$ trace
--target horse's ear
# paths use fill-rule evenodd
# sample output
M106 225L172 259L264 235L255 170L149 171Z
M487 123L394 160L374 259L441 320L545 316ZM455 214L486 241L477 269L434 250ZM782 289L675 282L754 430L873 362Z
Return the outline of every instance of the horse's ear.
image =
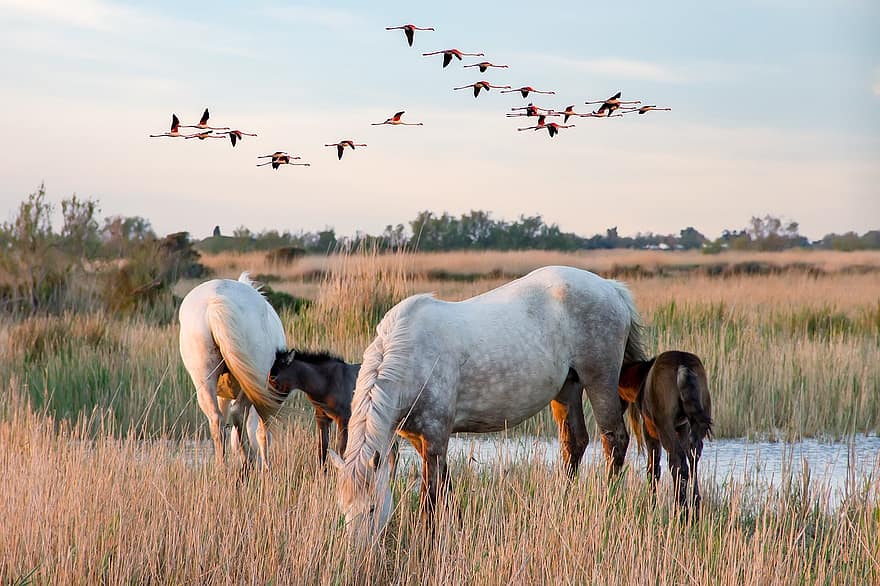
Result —
M341 471L344 466L344 460L333 450L328 448L328 454L331 464L337 469Z
M372 468L375 470L378 470L381 461L379 452L377 451L376 451L373 456L370 463Z
M293 364L296 352L295 348L291 350L289 350L284 359L285 365L289 366Z

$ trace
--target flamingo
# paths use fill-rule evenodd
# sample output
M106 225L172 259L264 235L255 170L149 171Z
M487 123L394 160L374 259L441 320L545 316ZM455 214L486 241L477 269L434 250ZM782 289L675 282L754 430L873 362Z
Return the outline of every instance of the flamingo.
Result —
M613 109L604 110L601 108L597 110L589 113L580 115L582 117L606 117L604 118L613 117L621 117L624 115L621 113L612 113Z
M199 122L197 125L185 125L180 128L198 128L204 130L230 130L230 127L210 127L207 125L209 117L209 111L206 107Z
M461 61L463 56L484 56L484 53L465 53L457 49L449 49L445 50L423 53L422 56L428 56L440 54L443 54L443 68L447 67L451 62L453 57L454 57Z
M472 64L462 66L465 68L474 67L479 67L480 73L485 73L489 67L496 68L508 68L508 65L497 65L492 63L488 61L481 61L483 62Z
M310 163L293 163L292 160L301 159L301 157L294 157L284 152L279 151L270 155L259 156L256 158L267 158L271 157L271 160L264 163L258 164L255 166L259 167L267 165L271 165L273 169L277 170L282 165L289 165L310 166Z
M506 85L493 85L486 81L478 81L478 82L460 87L453 88L453 90L460 90L465 89L469 87L473 87L473 91L475 99L479 95L480 91L484 89L488 91L492 88L509 88L512 86Z
M172 114L172 121L170 131L166 133L155 135L149 135L149 137L177 137L184 136L179 134L180 123L178 118L176 114Z
M638 108L627 109L623 111L624 115L626 113L638 112L638 114L642 115L650 111L671 111L671 108L659 108L654 105L646 105Z
M243 140L243 136L251 136L255 137L258 135L253 133L248 133L238 130L231 130L221 134L225 134L229 136L233 148L236 146L236 142Z
M575 127L577 125L563 125L553 122L545 124L542 124L539 117L539 124L533 127L521 128L517 130L526 130L530 129L539 130L545 128L547 129L550 137L554 137L559 131L559 129Z
M342 140L337 143L327 144L323 145L326 147L337 147L338 159L341 160L343 156L345 147L349 147L353 150L357 147L366 147L368 144L357 144L352 141L354 140L346 139L347 140Z
M569 117L573 116L584 117L594 117L594 113L581 114L574 111L574 105L568 105L564 111L554 113L564 116L564 123L568 122Z
M527 117L538 116L540 111L543 111L545 116L558 116L559 114L550 109L543 108L535 106L533 103L529 103L527 106L515 108L511 108L511 111L525 110L526 113L506 114L507 117Z
M427 31L432 31L436 30L432 27L419 27L410 23L405 25L390 27L386 27L385 30L397 30L402 29L405 35L409 46L413 46L414 35L414 31L418 30Z
M527 127L521 128L517 128L518 131L533 130L538 130L543 128L546 126L545 121L547 115L541 113L538 117L538 123L534 126Z
M619 109L622 104L641 104L640 100L632 101L621 101L621 92L619 91L608 99L599 101L588 101L584 104L602 104L597 111L601 116L602 111L606 111L610 114L615 110Z
M396 113L392 117L387 119L381 123L371 123L371 125L382 125L386 124L395 125L416 125L421 126L424 124L422 122L416 123L406 123L401 121L401 118L405 111L401 111Z
M524 86L519 88L503 91L500 93L507 93L520 92L523 98L528 98L529 93L544 94L548 94L555 95L556 91L545 91L537 90L530 86Z
M186 139L196 138L200 140L204 140L208 138L216 139L217 138L222 139L225 137L221 134L214 135L212 130L207 130L202 132L184 136L185 140Z

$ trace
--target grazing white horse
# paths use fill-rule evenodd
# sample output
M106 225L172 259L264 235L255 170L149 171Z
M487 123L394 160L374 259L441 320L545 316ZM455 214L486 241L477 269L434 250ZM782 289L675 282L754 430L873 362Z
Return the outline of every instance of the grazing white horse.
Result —
M283 403L284 397L268 385L268 375L279 351L286 352L287 344L282 324L276 312L244 272L238 280L216 279L200 284L187 294L180 307L180 352L186 368L195 386L199 405L208 419L218 467L224 463L225 425L228 416L233 425L229 446L244 460L251 461L253 446L259 445L258 463L266 470L269 466L268 454L270 438L266 424ZM246 453L241 442L246 417L250 450Z
M623 418L624 409L617 392L621 365L644 359L639 318L626 285L574 268L553 266L540 269L496 289L462 302L444 302L425 294L409 297L391 309L377 327L377 336L365 351L354 394L345 461L333 452L330 457L340 472L338 496L350 536L362 543L373 538L388 522L393 504L389 485L394 465L389 452L395 432L411 442L423 460L422 501L426 513L434 508L439 492L448 486L446 457L449 435L456 432L489 432L505 430L538 413L549 402L560 429L560 442L570 475L574 476L588 441L582 406L582 392L585 387L599 428L610 470L617 473L622 465L629 439Z

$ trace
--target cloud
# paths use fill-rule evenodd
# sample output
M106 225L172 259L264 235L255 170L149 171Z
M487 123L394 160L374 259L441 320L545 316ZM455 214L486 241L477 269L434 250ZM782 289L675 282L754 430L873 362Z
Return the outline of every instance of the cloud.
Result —
M0 7L10 15L20 20L40 23L51 22L71 27L105 31L111 30L122 20L128 21L138 18L140 13L133 9L112 4L103 0L66 0L62 3L51 0L0 0Z

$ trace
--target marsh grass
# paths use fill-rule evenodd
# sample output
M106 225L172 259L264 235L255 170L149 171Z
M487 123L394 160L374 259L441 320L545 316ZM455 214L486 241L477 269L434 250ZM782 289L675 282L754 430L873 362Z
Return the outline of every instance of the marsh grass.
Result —
M310 428L292 425L276 431L275 468L271 474L238 482L234 471L216 472L208 461L193 461L175 440L95 437L82 426L57 421L20 403L7 404L0 428L0 475L9 480L0 507L5 529L0 534L0 583L14 583L28 576L32 582L57 584L110 583L236 584L245 583L396 584L546 584L550 583L641 584L719 583L726 584L872 584L880 580L880 513L876 483L852 494L839 508L830 509L826 495L805 477L792 477L775 491L743 484L708 485L701 520L687 524L673 508L668 474L654 506L641 476L630 471L609 486L600 467L590 466L571 484L557 466L500 458L496 466L480 469L463 460L452 462L453 494L432 535L419 520L415 465L403 466L394 485L398 509L379 547L366 554L347 547L335 502L335 476L315 469Z
M873 274L838 273L823 275L744 275L723 279L699 276L637 278L629 283L646 324L648 350L684 349L700 354L709 372L716 432L719 437L743 436L793 439L802 436L839 436L880 431L880 280ZM0 377L19 380L18 392L24 392L35 406L68 421L101 419L121 436L133 431L143 437L169 434L177 438L204 431L203 418L195 403L193 388L179 358L176 324L165 325L149 318L70 313L56 316L0 320ZM389 255L363 250L329 260L318 283L276 282L272 287L314 299L310 305L281 312L289 342L300 349L326 349L356 363L373 337L376 324L390 307L411 293L435 291L442 299L464 299L502 284L507 279L495 277L470 281L435 281L414 277L422 256L405 252ZM555 435L555 425L547 411L517 427L516 433ZM285 415L306 422L311 408L299 396L291 401ZM594 428L588 407L589 428Z

